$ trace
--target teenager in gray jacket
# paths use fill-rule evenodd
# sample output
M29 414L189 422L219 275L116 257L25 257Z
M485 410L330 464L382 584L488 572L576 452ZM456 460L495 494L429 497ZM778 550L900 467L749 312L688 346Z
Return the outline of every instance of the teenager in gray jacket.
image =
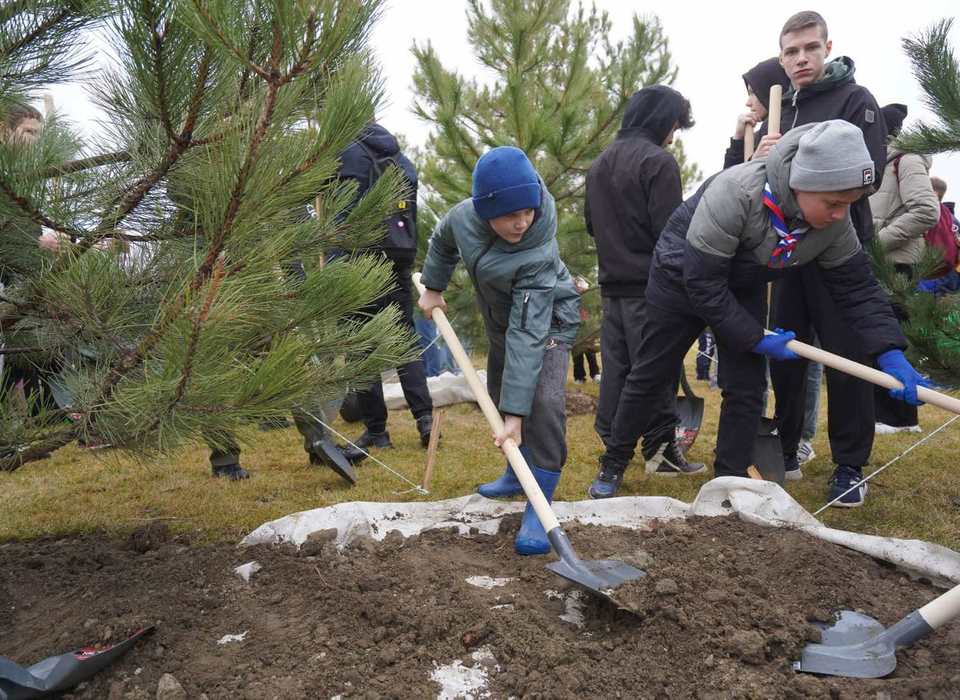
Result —
M797 358L786 344L796 336L790 331L764 332L766 283L792 269L814 263L822 270L822 282L851 331L880 368L906 385L895 396L916 404L916 387L924 381L902 355L906 342L858 240L849 215L849 205L871 189L875 172L860 129L844 121L835 120L795 128L782 137L768 157L726 170L707 183L671 216L655 250L647 292L648 314L637 363L629 374L617 411L612 440L602 458L599 479L619 484L639 436L671 435L678 421L668 391L690 345L707 324L715 331L719 349L720 384L723 394L714 466L715 476L744 476L752 461L754 441L761 418L765 355L778 362ZM859 506L866 488L859 471L840 472L833 490L855 487L842 503Z
M474 167L472 197L455 206L442 218L431 236L421 279L427 290L419 304L428 319L435 307L446 308L442 295L458 263L462 259L473 283L489 342L487 374L488 391L504 416L505 431L493 437L498 446L509 437L519 444L547 500L551 501L567 456L565 437L565 387L570 346L576 338L580 317L580 299L570 274L560 258L556 237L557 223L555 202L522 150L512 147L496 147L482 156ZM514 547L519 554L544 554L550 551L549 541L532 508L528 504ZM508 497L524 493L510 466L498 480L481 486L478 492L488 497Z

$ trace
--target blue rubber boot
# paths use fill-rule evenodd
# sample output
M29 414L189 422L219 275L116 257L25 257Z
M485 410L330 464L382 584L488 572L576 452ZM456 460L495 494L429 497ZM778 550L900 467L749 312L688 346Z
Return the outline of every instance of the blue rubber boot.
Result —
M478 487L477 492L481 495L487 498L507 498L523 494L523 489L512 468L508 463L503 474L497 480L482 484ZM532 454L522 446L520 450L526 460L530 465Z
M538 555L550 553L551 548L545 531L537 517L532 505L528 502L515 541L515 551L521 555ZM552 497L560 479L561 473L542 469L532 465L530 468L548 503L552 502Z

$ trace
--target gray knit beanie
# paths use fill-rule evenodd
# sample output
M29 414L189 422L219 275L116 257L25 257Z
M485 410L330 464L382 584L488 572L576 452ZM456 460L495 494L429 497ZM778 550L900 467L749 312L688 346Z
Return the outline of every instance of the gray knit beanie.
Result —
M835 192L874 185L874 164L868 151L860 128L844 120L829 120L815 125L800 137L798 150L792 162L789 184L793 190L815 192Z

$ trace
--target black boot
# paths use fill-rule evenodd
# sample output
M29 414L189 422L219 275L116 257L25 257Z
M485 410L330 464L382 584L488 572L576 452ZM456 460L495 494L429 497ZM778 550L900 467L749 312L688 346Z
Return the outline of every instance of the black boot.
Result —
M237 481L249 478L250 473L239 465L239 448L234 451L211 450L210 460L213 476L226 478L231 481Z
M384 430L383 432L375 433L366 430L352 445L348 445L343 448L343 453L347 460L353 464L362 461L366 456L365 452L374 447L381 449L387 449L393 447L388 431Z
M416 419L416 424L422 446L427 447L430 439L433 421L432 413L428 413L423 415Z

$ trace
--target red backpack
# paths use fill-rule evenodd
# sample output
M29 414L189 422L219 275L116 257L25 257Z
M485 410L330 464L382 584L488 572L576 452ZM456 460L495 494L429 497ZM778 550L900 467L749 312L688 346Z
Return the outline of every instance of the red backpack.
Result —
M940 217L937 223L925 233L925 239L927 246L936 248L943 254L944 265L936 271L935 276L940 276L954 270L958 261L958 255L957 232L952 213L946 206L940 203Z

